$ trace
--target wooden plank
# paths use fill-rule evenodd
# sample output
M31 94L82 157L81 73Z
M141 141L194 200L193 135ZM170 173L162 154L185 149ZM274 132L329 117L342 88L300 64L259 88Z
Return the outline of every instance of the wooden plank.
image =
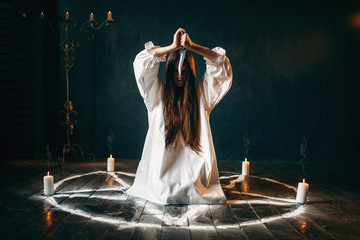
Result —
M193 211L197 211L189 217L189 227L192 239L219 239L219 237L215 227L213 221L209 205L189 205L188 208L190 211L195 210Z
M188 206L186 205L166 205L163 220L163 226L166 226L187 227L189 224L187 216L184 214L186 214L188 210Z
M234 227L235 228L239 228L239 226L233 212L229 205L225 204L223 205L210 205L211 214L213 219L213 222L215 226L229 225Z
M308 217L315 223L320 226L330 235L335 239L355 239L360 236L359 221L360 223L358 216L357 217L358 219L352 219L346 216L345 216L336 209L335 209L328 204L324 203L323 204L308 204L306 207L306 211L304 215Z
M164 240L170 240L168 239L177 240L190 240L191 238L190 232L188 228L182 228L166 226L163 226L162 228L162 232L161 239Z
M301 215L308 219L305 222L302 218L303 223L296 222L295 219L289 219L288 221L301 233L307 233L304 229L305 227L310 225L310 227L318 230L316 231L323 235L318 236L325 239L326 237L334 239L336 238L335 234L341 237L351 237L346 233L352 232L348 229L358 229L351 223L341 224L345 221L350 217L342 211L333 206L325 201L319 197L319 192L317 188L316 184L312 184L313 193L310 191L309 198L309 203L306 207L306 211ZM333 219L340 220L339 224L333 224ZM277 163L277 168L273 170L275 171L281 167ZM287 169L291 168L288 165L286 168ZM341 219L341 218L345 219L342 222ZM313 230L311 229L311 233Z
M258 176L267 177L296 186L298 170L296 164L250 163L256 175L250 178L247 192L239 181L228 191L227 196L239 202L223 205L185 205L163 206L133 197L129 197L121 190L124 186L113 177L127 178L126 183L131 183L138 161L130 160L118 160L116 168L118 172L109 175L105 173L106 163L105 159L98 163L86 163L66 164L62 167L51 170L56 182L68 177L101 171L92 178L83 176L66 181L57 188L57 193L64 194L64 198L57 198L58 208L46 202L47 197L42 196L42 177L47 167L45 163L37 166L25 165L10 165L8 169L15 172L4 175L5 187L0 192L0 217L1 221L0 230L4 238L49 239L114 239L221 239L357 239L360 234L357 225L359 217L355 203L336 193L338 186L333 186L322 180L324 176L317 168L308 170L311 181L308 205L303 206L306 211L293 217L281 216L301 205L291 203L287 206L277 205L274 198L295 199L295 192L260 179ZM240 173L239 165L227 163L222 166L223 175L228 176L234 173ZM5 176L26 175L15 184ZM63 204L68 207L71 211L62 211L59 207ZM228 180L222 180L223 186L231 184ZM277 217L277 220L269 220L269 216ZM165 215L174 222L164 220ZM255 193L260 196L247 195L247 193ZM340 193L352 193L343 189ZM347 206L337 206L338 202L342 204ZM324 171L331 171L332 167Z
M314 172L313 173L311 169L307 169L307 174L311 176L308 177L313 178L314 184L310 182L310 187L309 192L316 192L316 195L325 201L337 208L345 214L354 214L356 215L360 213L360 206L345 198L342 196L347 192L329 183L327 186L322 186L317 182L322 182L324 177L318 172ZM293 166L286 166L286 167L278 165L278 169L282 169L287 168L285 169L293 168ZM291 181L295 182L297 179L292 176L288 176L287 179L294 179ZM347 203L345 204L337 204L339 203Z
M285 219L289 222L289 223L303 235L307 238L310 239L337 239L322 228L311 220L310 218L300 215L297 216L292 218Z
M220 237L217 232L215 227L208 226L206 227L198 227L195 225L191 225L193 223L190 223L191 226L190 230L191 238L192 239L199 239L216 240L220 238ZM227 231L225 230L221 232L222 236L224 237L224 231ZM230 238L222 238L224 239L228 239ZM233 233L229 234L232 235L233 235Z
M220 239L248 239L248 238L242 227L240 229L241 218L238 218L239 209L242 209L243 205L231 204L224 205L216 205L221 207L219 208L211 205L210 207L213 221L218 235ZM222 186L228 185L224 190L227 200L244 200L244 198L237 190L235 185L231 184L231 180L235 180L237 177L230 177L233 175L237 175L241 174L241 169L239 170L240 163L227 162L222 164L220 176L229 178L226 180L221 180ZM224 218L220 219L222 215ZM238 194L233 193L236 191Z
M118 201L123 201L127 198L125 196L121 197L117 197L118 191L113 190L101 191L111 188L119 188L122 186L112 177L107 181L93 194L91 199L87 199L79 208L87 211L91 214L91 220L87 221L76 234L73 234L73 238L80 239L91 239L95 237L102 239L102 237L106 236L108 232L112 232L117 231L117 224L113 222L115 217L114 213L118 211L118 205L114 204L114 197ZM96 211L91 210L95 209ZM91 206L91 208L88 207Z
M266 238L268 237L259 235L259 231L263 235L264 233L263 229L266 229L270 232L267 234L269 238L273 238L277 236L281 237L284 236L292 236L296 238L305 238L305 236L301 235L297 229L296 229L285 220L280 218L275 221L266 223L266 221L263 225L263 227L260 227L261 223L255 224L259 226L252 225L243 227L247 233L249 237L254 239L261 238ZM278 186L265 181L249 181L250 187L250 192L258 194L260 196L267 196L281 198L285 198L294 199L295 195L292 191L283 191L287 190ZM263 219L268 219L272 217L280 217L280 214L286 213L289 209L280 206L272 205L272 201L266 198L261 199L257 199L257 204L251 204L252 209L253 208L260 220ZM262 173L261 176L266 176L266 177L274 179L275 175L273 171L266 173L266 169L272 169L268 166L262 164L255 167L255 170ZM256 199L256 197L249 197L245 195L246 200ZM282 230L283 231L276 231L280 225ZM322 231L322 228L317 230ZM237 188L241 191L240 187ZM251 230L251 233L247 232Z
M128 196L128 197L124 203L124 204L121 210L123 211L122 213L117 215L116 218L119 219L123 219L129 222L135 223L138 222L143 211L146 201L147 200L131 196Z
M229 205L225 204L226 205L210 205L210 208L212 217L216 230L218 234L221 239L246 239L243 229L240 229L239 223L238 223L236 218L233 213L231 208Z
M150 240L159 239L161 238L162 228L162 224L163 214L157 215L152 215L142 215L139 220L138 224L133 235L133 240Z
M145 205L146 200L138 198L132 196L128 196L128 198L124 201L117 201L118 207L117 207L118 211L115 215L114 221L118 224L119 228L117 232L108 233L107 238L114 238L120 236L124 239L131 239L135 232L136 225L139 221Z
M276 239L274 235L269 231L264 224L254 224L256 225L251 225L243 226L242 228L246 234L247 238L247 239L251 240L252 239L256 240L259 239Z
M271 222L264 223L265 226L271 233L275 238L276 239L307 239L307 238L295 229L287 220L283 219L278 219L278 220Z
M13 224L20 225L20 227L17 227L18 232L13 234L14 239L38 239L41 235L42 233L54 228L57 225L62 222L64 218L65 218L70 214L65 212L57 210L58 209L52 208L47 212L48 213L42 215L41 217L37 217L35 221L33 220L35 219L27 219L27 223L22 225L21 220L17 219ZM25 228L22 226L26 226Z
M147 201L145 205L144 210L142 214L143 215L164 215L165 210L165 206L160 204L152 203L154 202Z
M63 198L58 198L57 203L64 207L68 209L74 210L78 208L78 206L82 203L95 192L97 188L99 183L98 181L102 181L108 177L108 176L92 174L77 178L75 181L63 187L63 188L56 192L58 194L63 194L66 196Z
M87 192L88 195L83 196L84 192L79 192L81 203L77 205L74 209L78 214L71 214L53 230L47 234L46 238L51 238L56 237L60 239L71 236L75 236L79 237L79 232L84 233L88 227L95 224L86 224L89 222L102 222L106 221L113 222L113 216L106 213L112 213L111 205L107 200L113 192L111 191L102 191L102 189L105 189L111 185L114 185L114 187L121 186L117 182L113 182L113 178L109 175L105 174L99 174L93 179L85 185L79 190L93 189L94 191ZM94 228L91 232L99 234L103 234L107 229L103 223L102 228ZM75 192L72 198L76 198L77 196ZM82 198L86 200L81 202ZM99 221L95 220L100 217ZM69 230L69 223L71 227ZM109 225L111 224L107 223Z
M242 205L236 204L230 204L230 207L234 215L237 220L237 222L241 225L242 223L251 221L258 220L258 216L250 205L251 204L245 203L247 204L240 204Z
M224 228L216 227L216 230L220 239L225 239L238 240L249 239L245 232L243 228Z
M71 213L62 211L56 208L52 207L48 207L48 211L43 214L39 216L35 215L33 217L25 228L18 229L18 233L15 237L21 238L25 236L30 232L38 236L44 236L48 233L52 231L55 227L63 221L67 219ZM93 179L94 177L90 178L78 178L74 181L69 183L68 185L64 184L60 185L59 189L60 190L56 192L64 193L65 190L69 191L69 189L73 191L77 189L80 189ZM60 204L68 198L57 198L57 204ZM37 193L38 196L42 194L42 190ZM38 224L46 222L49 224ZM75 193L70 193L69 196L71 196ZM49 222L49 216L55 216L50 218ZM44 197L45 199L49 197Z
M68 238L73 235L77 235L79 229L89 221L89 217L82 217L78 215L74 214L68 214L59 224L55 225L57 226L45 236L41 236L41 238L46 239L64 239ZM19 236L19 239L24 239L22 238L26 236ZM25 233L25 235L27 234L29 233Z

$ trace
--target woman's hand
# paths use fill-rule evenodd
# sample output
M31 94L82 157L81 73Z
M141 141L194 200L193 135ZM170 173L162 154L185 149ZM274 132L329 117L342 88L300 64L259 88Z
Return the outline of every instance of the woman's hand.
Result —
M155 53L154 56L157 57L161 57L165 56L170 52L174 51L180 48L181 48L181 37L184 32L185 34L185 30L181 28L179 28L175 33L173 39L173 43L167 46L163 47L155 47L152 49Z
M192 48L194 44L191 40L189 36L185 31L181 36L181 40L180 42L181 46L185 47L186 49L191 50L191 48Z
M173 43L171 45L173 49L173 50L177 50L177 49L181 48L182 44L181 46L181 40L182 36L187 32L184 29L180 28L175 32L173 39Z

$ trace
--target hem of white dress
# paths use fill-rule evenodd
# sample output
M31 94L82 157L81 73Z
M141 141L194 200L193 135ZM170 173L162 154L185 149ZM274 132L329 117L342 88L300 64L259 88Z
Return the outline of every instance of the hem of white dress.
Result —
M134 197L137 197L151 202L154 203L162 205L200 205L204 204L211 205L219 205L226 204L227 202L227 200L225 196L212 199L200 198L199 200L195 201L173 201L175 202L169 201L160 201L159 199L151 197L136 193L131 191L132 189L132 187L129 188L129 189L125 191L125 193Z

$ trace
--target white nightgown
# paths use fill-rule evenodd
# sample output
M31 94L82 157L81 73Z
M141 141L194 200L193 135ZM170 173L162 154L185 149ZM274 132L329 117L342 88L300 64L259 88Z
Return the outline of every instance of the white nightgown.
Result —
M200 91L199 104L201 132L200 143L202 151L198 154L189 148L185 146L183 139L179 138L180 142L175 150L165 149L165 129L163 111L163 88L165 83L160 80L158 73L160 62L165 61L165 57L161 58L154 57L153 44L150 42L145 45L145 49L138 54L133 62L135 76L140 93L144 100L148 113L148 120L149 126L141 158L133 185L127 190L127 194L146 199L152 202L162 204L221 204L227 201L220 185L216 158L209 121L210 112L225 95L231 87L232 79L232 69L229 60L225 55L225 50L219 47L212 49L221 55L214 64L206 59L206 71L202 78L197 85Z

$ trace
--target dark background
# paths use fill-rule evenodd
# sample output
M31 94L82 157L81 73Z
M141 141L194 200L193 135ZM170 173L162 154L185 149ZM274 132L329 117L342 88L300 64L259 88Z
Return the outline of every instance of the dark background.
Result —
M103 27L94 33L94 41L88 41L88 33L81 33L76 38L81 45L74 50L74 65L70 72L70 98L78 115L72 141L81 145L86 156L91 152L98 158L106 158L112 150L116 158L140 158L147 129L147 112L135 82L132 63L137 53L143 49L144 43L151 40L157 45L163 46L171 43L174 32L180 27L185 28L194 42L209 47L222 46L226 51L232 65L234 75L232 88L211 114L211 124L216 152L219 160L238 161L243 159L247 151L243 139L247 137L249 141L248 158L252 161L298 161L304 157L300 153L300 146L306 138L305 162L358 162L360 155L360 78L360 5L359 1L311 2L275 1L194 1L188 6L186 2L162 1L147 2L133 1L38 1L1 2L1 79L2 83L1 140L1 158L28 158L47 159L56 157L55 149L58 144L65 142L65 129L58 124L60 117L58 113L63 107L65 99L65 75L60 65L63 55L56 47L57 36L47 26L39 25L38 16L42 10L51 22L56 23L56 15L64 16L66 11L78 19L78 27L93 13L99 22L105 20L107 11L112 11L115 22ZM205 64L201 57L195 55L198 80L204 72ZM55 25L54 30L61 36L63 28ZM18 100L24 97L24 90L29 96L26 101ZM21 12L27 12L27 18L21 17ZM161 72L163 76L165 64L161 64ZM29 114L24 121L24 110ZM111 150L108 145L112 135Z

